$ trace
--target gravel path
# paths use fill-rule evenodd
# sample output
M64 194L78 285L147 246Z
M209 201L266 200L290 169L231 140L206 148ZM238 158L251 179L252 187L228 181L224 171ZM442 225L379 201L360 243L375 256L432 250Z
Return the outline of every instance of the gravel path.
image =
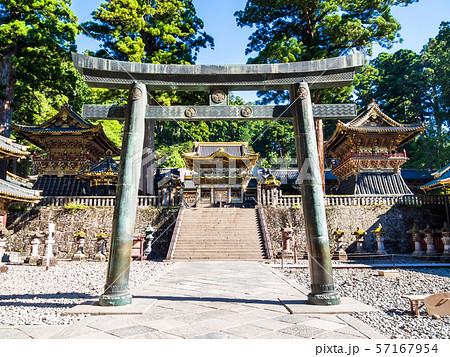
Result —
M32 325L47 324L51 325L72 323L85 317L85 315L79 315L61 316L61 312L73 306L84 302L90 299L97 299L102 292L106 280L107 262L60 262L46 272L45 267L21 265L8 265L8 272L0 274L0 325ZM130 287L132 288L147 280L167 267L170 263L166 263L147 261L136 261L131 263L130 276Z
M400 297L405 294L430 294L442 292L450 292L450 268L412 268L410 269L400 269L400 278L389 278L378 276L376 270L368 269L337 269L333 270L335 284L341 296L349 296L379 309L381 312L361 313L354 313L353 315L371 326L378 329L382 334L389 338L413 338L436 339L450 339L450 317L444 317L438 320L427 315L425 308L420 309L422 316L416 317L411 315L408 300ZM285 269L284 272L288 277L293 278L302 285L309 287L309 269Z

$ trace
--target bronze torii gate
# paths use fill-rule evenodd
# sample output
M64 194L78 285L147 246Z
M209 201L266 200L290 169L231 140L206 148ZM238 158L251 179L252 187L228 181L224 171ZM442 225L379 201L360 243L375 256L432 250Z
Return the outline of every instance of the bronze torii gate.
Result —
M346 118L355 116L354 105L312 105L309 88L328 88L348 85L352 82L355 72L364 64L365 56L361 53L321 60L279 64L243 65L169 65L122 62L92 57L73 53L72 57L75 66L84 77L87 84L92 87L116 89L130 89L127 107L103 106L85 106L82 113L86 118L117 119L125 118L125 124L112 231L110 256L104 295L100 296L99 305L116 306L130 304L132 299L128 285L131 250L137 206L138 184L140 180L145 128L144 119L157 120L252 120L275 119L280 116L284 119L293 118L299 174L302 184L303 208L306 230L308 255L311 277L311 292L308 296L309 303L320 305L340 304L340 297L334 288L321 177L313 115L323 118ZM147 89L173 91L210 91L210 107L191 107L187 106L167 107L147 106ZM291 106L228 106L228 90L289 90Z

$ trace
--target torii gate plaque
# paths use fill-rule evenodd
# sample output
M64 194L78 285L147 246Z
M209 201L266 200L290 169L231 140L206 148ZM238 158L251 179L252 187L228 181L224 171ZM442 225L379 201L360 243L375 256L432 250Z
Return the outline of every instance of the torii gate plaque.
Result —
M119 119L126 116L112 231L110 256L104 295L100 296L99 304L105 306L116 306L130 304L132 299L128 285L131 250L137 206L138 184L141 172L141 155L144 139L144 119L163 120L219 120L256 120L276 118L277 112L281 114L284 110L278 106L258 107L231 107L227 105L228 90L290 90L291 110L282 116L293 118L298 162L299 176L302 181L303 210L306 229L308 255L311 277L311 292L308 296L309 303L319 305L334 305L340 303L340 298L334 287L325 211L314 123L313 112L322 117L351 117L355 109L344 105L339 108L333 105L326 107L312 106L309 88L328 88L348 85L352 82L355 72L364 64L365 56L361 53L321 60L279 64L243 65L169 65L122 62L92 57L73 53L72 57L75 66L84 77L87 84L92 87L116 89L130 89L126 111L122 108L107 106L86 106L82 114L88 117ZM147 90L186 91L210 91L210 107L168 107L166 114L157 107L147 107Z

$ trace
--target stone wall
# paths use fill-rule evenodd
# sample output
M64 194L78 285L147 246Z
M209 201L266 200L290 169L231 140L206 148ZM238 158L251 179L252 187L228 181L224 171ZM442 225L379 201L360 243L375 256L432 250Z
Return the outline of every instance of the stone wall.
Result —
M424 229L428 223L432 229L442 228L445 218L445 206L431 205L419 207L396 205L394 206L327 206L326 210L331 249L333 251L335 246L330 233L338 228L346 232L345 237L347 252L355 251L356 247L352 233L358 227L367 232L363 246L367 252L376 252L376 246L375 234L369 232L377 228L379 222L387 231L385 238L385 247L388 253L408 253L413 251L409 236L406 232L412 227L415 221L417 229ZM265 217L275 255L281 248L281 234L280 229L284 227L290 227L294 229L294 238L298 247L301 252L306 252L306 238L302 208L282 207L264 207Z
M105 251L108 252L111 233L114 207L91 207L83 209L68 210L62 207L39 207L21 212L11 212L8 216L7 229L12 233L8 238L6 251L20 252L29 255L32 250L27 237L29 233L38 231L48 233L48 222L55 222L55 243L53 251L57 258L72 258L79 248L73 234L82 231L87 234L84 252L88 258L92 258L97 250L95 234L104 231L108 236L108 243ZM156 239L152 247L152 258L165 258L178 212L178 208L164 208L138 207L135 228L135 235L143 235L148 222L157 230L153 235ZM44 255L44 244L39 245L39 254Z

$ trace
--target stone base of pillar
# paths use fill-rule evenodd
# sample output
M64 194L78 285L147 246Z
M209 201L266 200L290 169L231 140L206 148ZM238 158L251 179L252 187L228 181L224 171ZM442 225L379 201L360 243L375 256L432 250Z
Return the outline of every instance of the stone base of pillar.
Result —
M309 304L316 305L328 306L333 305L339 305L340 303L340 295L336 292L328 292L326 293L316 294L310 293L308 294L307 299Z
M25 258L24 263L29 264L36 264L37 262L40 258L39 256L29 256Z
M85 261L86 259L86 255L82 253L78 253L74 254L74 255L72 259L74 261Z
M345 261L349 259L348 258L347 253L343 250L339 250L341 251L335 251L333 254L332 259L335 260Z
M36 265L41 266L46 266L47 257L41 257L36 261ZM50 257L49 262L49 266L53 266L57 265L57 259L54 257Z
M116 293L104 293L104 294L100 296L99 303L100 306L122 306L127 305L132 303L132 296L130 292L118 292Z
M106 256L100 252L96 253L94 257L94 261L102 262L106 261Z
M423 258L425 254L425 252L423 251L414 251L412 254L413 257L418 258Z

